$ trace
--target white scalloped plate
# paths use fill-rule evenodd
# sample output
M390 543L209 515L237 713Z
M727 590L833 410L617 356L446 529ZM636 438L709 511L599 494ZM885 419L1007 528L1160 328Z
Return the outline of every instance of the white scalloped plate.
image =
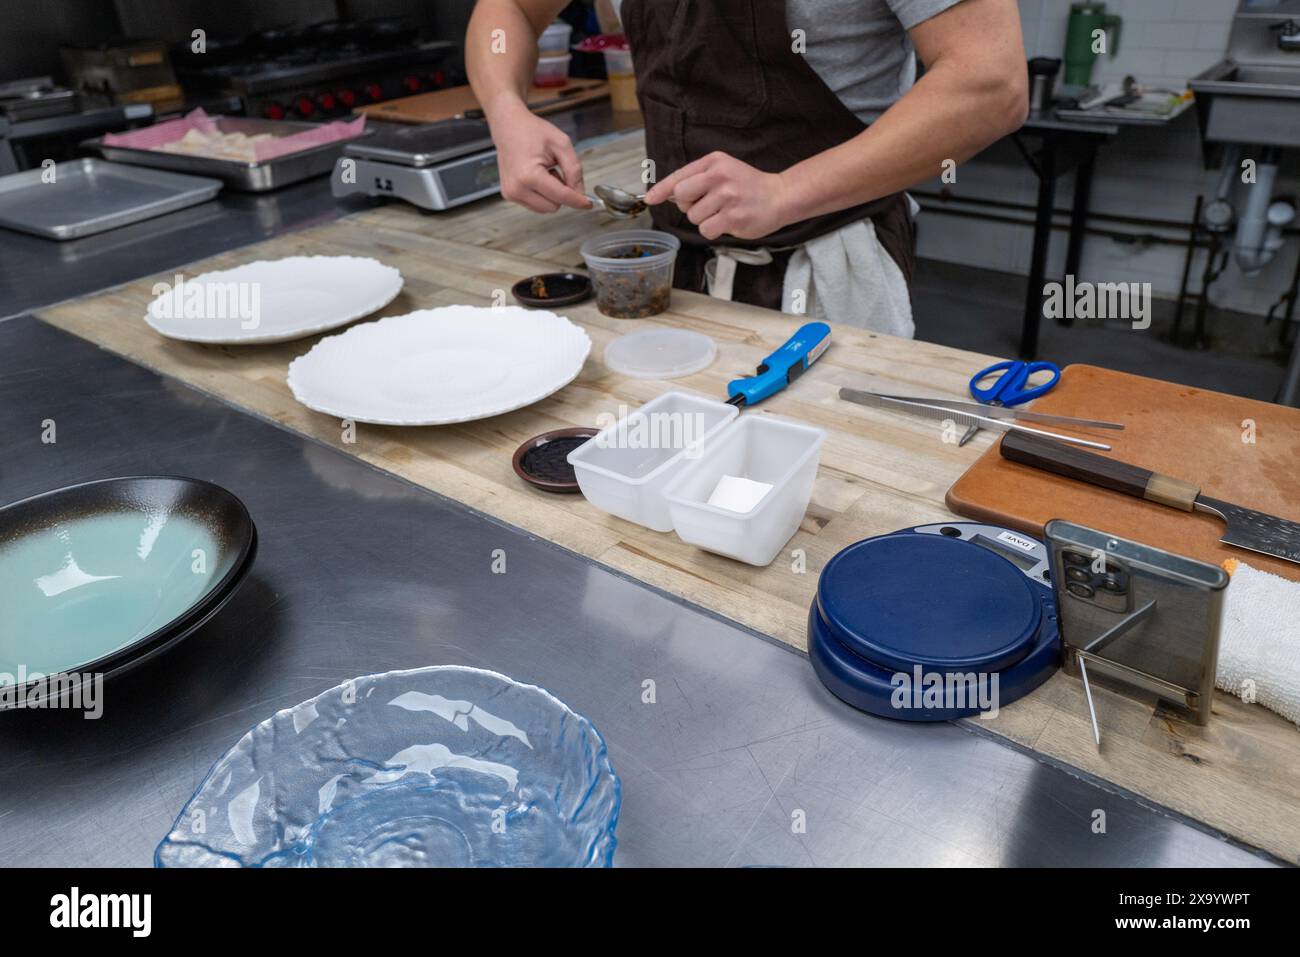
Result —
M585 331L567 319L550 312L507 306L493 308L449 306L364 323L322 341L289 365L288 384L297 401L311 409L343 419L379 425L441 425L482 419L528 406L556 392L578 376L592 345Z
M404 282L399 271L372 258L352 257L301 256L275 260L262 260L190 278L182 276L181 283L155 297L143 319L156 331L172 339L212 344L252 344L282 342L333 329L382 309L400 293Z

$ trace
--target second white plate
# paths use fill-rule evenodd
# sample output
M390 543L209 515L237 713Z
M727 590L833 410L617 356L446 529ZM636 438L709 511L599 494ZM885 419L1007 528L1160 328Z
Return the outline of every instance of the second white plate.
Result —
M493 308L450 306L360 324L340 334L326 338L289 365L288 384L297 401L311 409L344 419L380 425L441 425L486 418L530 405L556 392L579 375L592 345L584 329L554 313L511 306Z
M184 277L156 296L144 317L148 324L162 335L181 340L215 344L252 344L288 341L338 327L382 309L398 295L404 283L399 271L372 258L314 256L255 261L232 269L207 273L191 278Z

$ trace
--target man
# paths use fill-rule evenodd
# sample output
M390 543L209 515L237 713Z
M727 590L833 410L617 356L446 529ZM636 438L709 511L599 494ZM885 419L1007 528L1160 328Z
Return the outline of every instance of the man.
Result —
M683 239L675 286L910 337L914 333L907 285L914 265L913 206L903 190L969 158L1023 123L1027 110L1027 72L1016 0L623 0L616 4L632 49L654 183L647 195L655 225ZM466 52L470 77L497 144L503 196L540 213L590 206L580 162L568 137L524 106L537 54L536 38L566 4L561 0L479 0L469 25ZM926 67L918 82L914 51Z

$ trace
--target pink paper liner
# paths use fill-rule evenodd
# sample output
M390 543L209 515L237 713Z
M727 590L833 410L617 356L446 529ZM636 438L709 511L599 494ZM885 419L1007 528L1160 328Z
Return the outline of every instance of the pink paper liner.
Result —
M119 134L106 134L103 138L104 145L119 146L138 149L157 150L166 144L182 139L191 129L207 133L218 131L217 122L200 107L180 118L166 121L141 129ZM365 116L349 120L339 120L308 130L257 144L254 148L254 162L261 162L329 143L358 136L364 131Z

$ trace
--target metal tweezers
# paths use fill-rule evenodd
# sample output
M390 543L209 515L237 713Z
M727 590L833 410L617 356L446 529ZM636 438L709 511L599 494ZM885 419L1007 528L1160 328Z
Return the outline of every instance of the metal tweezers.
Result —
M951 420L959 425L972 426L1002 432L1020 432L1109 452L1111 445L1021 425L1012 420L1021 420L1086 428L1123 430L1123 424L1020 410L1012 408L937 398L894 396L841 387L839 394L841 399L867 406L914 414L940 421Z

